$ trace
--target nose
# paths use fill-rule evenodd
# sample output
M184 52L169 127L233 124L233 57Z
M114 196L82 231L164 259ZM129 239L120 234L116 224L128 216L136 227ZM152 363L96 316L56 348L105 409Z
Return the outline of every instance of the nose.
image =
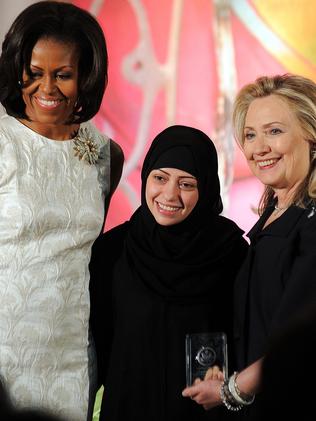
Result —
M259 155L263 155L270 152L271 150L271 149L266 136L264 133L262 133L257 135L256 140L254 143L254 154Z
M55 80L52 76L48 75L42 79L41 83L41 87L42 91L48 94L52 93L55 89Z
M163 192L163 195L166 201L170 202L175 200L178 198L179 194L179 187L177 183L169 181L169 182L165 184Z

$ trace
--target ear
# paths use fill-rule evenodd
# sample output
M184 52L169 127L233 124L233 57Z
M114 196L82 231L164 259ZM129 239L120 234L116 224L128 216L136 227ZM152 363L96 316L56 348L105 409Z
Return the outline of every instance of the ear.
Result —
M316 141L314 140L309 140L310 146L310 152L311 160L316 159Z

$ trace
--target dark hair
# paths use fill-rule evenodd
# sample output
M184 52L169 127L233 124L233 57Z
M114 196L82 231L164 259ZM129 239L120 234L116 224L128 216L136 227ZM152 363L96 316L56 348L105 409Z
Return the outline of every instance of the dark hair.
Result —
M40 1L28 7L18 15L5 37L2 47L2 53L0 59L0 101L9 115L19 118L28 118L25 113L25 104L22 97L21 85L23 70L30 74L30 64L33 48L39 39L53 39L60 42L73 44L77 46L79 53L78 76L78 100L74 109L71 123L78 123L86 121L93 117L99 110L107 82L108 59L105 38L101 27L95 18L88 12L74 5L68 3L51 1Z

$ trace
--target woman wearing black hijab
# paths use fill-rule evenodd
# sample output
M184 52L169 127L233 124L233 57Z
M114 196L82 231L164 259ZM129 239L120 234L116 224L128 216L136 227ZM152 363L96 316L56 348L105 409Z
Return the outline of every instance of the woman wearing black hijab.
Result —
M100 382L105 385L100 420L115 421L132 421L142 419L153 421L198 421L211 416L212 420L217 419L217 412L207 413L195 402L183 398L180 393L185 386L185 334L190 333L216 331L223 331L230 335L232 328L232 292L234 278L247 250L247 244L236 224L228 219L219 215L222 210L216 150L211 140L202 131L189 127L176 125L167 128L155 138L145 158L142 170L141 206L135 211L130 220L102 235L95 243L90 266L91 273L92 327L97 347Z

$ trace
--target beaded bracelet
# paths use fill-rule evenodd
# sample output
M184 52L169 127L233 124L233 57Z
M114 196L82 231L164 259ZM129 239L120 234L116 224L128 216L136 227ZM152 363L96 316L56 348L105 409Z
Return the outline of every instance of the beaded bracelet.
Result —
M220 390L220 396L223 403L228 410L233 411L238 411L242 409L243 405L239 404L236 405L236 401L235 400L231 394L228 387L228 382L226 379L222 384Z

